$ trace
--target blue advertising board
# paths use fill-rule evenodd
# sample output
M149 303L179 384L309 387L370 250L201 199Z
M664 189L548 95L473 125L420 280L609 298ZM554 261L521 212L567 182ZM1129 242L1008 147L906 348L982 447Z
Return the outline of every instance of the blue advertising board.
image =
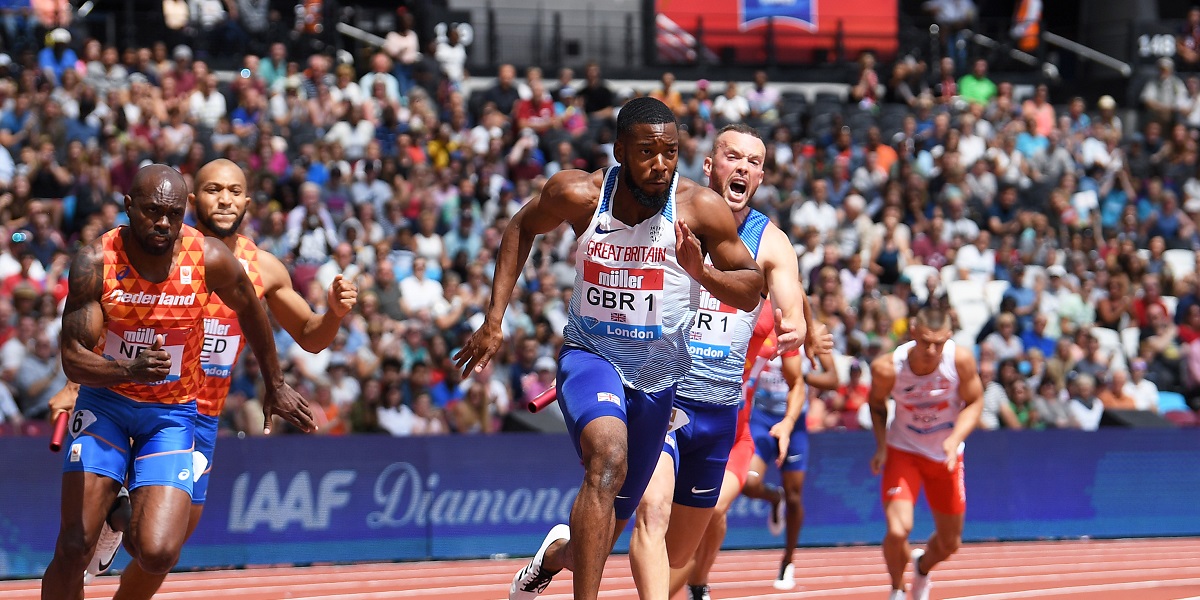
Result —
M184 551L179 568L295 563L380 561L532 554L549 527L567 520L583 471L565 435L506 434L423 438L290 436L267 439L220 439L204 519ZM967 540L1183 535L1200 535L1200 514L1192 503L1200 494L1200 430L1103 430L1096 432L978 432L968 442L966 465L968 499ZM806 516L802 545L878 544L884 531L878 479L868 469L874 443L868 433L814 434L805 496ZM0 450L0 577L38 577L51 557L58 525L61 458L46 451L44 439L2 438ZM726 548L777 547L765 528L766 505L741 498L732 507ZM933 526L927 510L919 509L913 536L923 539ZM617 547L627 549L627 533Z

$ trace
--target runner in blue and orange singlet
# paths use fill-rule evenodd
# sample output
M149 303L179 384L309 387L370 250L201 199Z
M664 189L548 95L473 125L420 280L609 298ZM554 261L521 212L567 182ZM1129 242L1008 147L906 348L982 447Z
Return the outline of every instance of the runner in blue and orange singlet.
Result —
M175 565L185 538L194 479L192 456L197 412L195 400L202 383L203 309L213 291L238 312L268 385L264 401L267 412L279 414L306 431L311 428L312 418L305 401L283 381L267 315L255 298L252 283L227 247L182 224L188 195L183 176L166 165L150 165L138 171L124 204L131 224L108 233L80 251L71 266L61 337L63 367L68 378L81 384L71 426L62 482L62 520L54 556L43 578L43 598L81 597L84 573L121 485L127 481L135 517L127 533L140 567L150 573L165 573Z
M246 178L240 167L227 159L217 159L203 166L196 174L193 208L199 233L224 243L247 273L257 298L266 300L275 318L300 346L311 352L318 352L329 345L337 334L343 319L356 304L357 287L339 275L335 277L328 294L329 311L319 315L314 313L307 302L294 290L286 267L275 256L260 251L252 239L238 233L249 204ZM219 422L231 385L233 370L245 346L242 328L236 312L215 295L211 295L203 313L204 342L199 361L203 368L203 382L196 397L198 415L195 429L194 476L191 516L188 527L188 537L194 532L202 514L214 458ZM146 573L134 562L123 572L119 597L129 600L152 597L164 579L163 575ZM70 410L70 405L56 405L55 410Z

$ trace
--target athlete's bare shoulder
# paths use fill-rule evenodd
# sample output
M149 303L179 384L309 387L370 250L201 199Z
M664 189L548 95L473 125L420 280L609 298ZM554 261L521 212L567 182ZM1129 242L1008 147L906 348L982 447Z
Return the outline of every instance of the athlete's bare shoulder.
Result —
M786 266L793 266L798 269L796 255L790 240L787 235L773 223L768 222L763 232L758 254L760 265L769 260L774 266L783 261Z
M971 374L977 372L976 360L972 351L968 348L961 345L955 345L955 352L954 359L957 370L962 374Z
M676 203L682 217L687 218L702 217L710 213L706 212L720 208L729 213L728 206L720 194L708 187L700 184L688 178L679 176L676 192Z
M873 379L887 378L888 379L894 379L895 375L895 365L892 352L888 352L875 358L871 363L871 373Z
M605 172L603 169L592 172L571 169L560 171L552 176L546 183L539 194L523 210L532 210L537 216L536 220L551 228L561 222L567 222L578 232L587 226L596 210L603 184Z
M275 256L269 252L258 250L255 259L258 271L261 276L265 296L285 288L292 288L292 281L286 266Z
M98 238L91 243L80 248L72 260L68 278L68 303L98 300L103 293L104 271L104 252L102 239Z

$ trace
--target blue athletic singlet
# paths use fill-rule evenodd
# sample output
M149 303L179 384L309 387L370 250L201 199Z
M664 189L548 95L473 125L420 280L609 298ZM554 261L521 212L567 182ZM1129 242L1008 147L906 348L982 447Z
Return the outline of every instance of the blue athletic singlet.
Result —
M575 284L564 336L567 345L585 349L605 358L613 364L625 385L631 388L652 393L671 387L689 371L691 362L686 340L699 299L700 286L678 264L675 253L674 221L678 175L672 180L668 202L661 212L634 226L626 225L612 215L612 202L619 180L619 167L611 167L606 175L596 213L578 241Z
M742 375L745 368L747 349L762 307L761 301L753 311L747 312L722 302L701 287L698 311L689 335L688 348L692 358L692 370L678 384L677 395L701 402L726 405L738 405L742 397ZM737 233L752 255L756 258L769 218L760 212L752 209L739 228Z

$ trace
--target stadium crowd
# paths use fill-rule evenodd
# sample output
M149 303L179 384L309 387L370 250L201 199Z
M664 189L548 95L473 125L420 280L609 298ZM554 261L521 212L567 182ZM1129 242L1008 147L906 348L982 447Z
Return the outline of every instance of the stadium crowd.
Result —
M361 292L359 304L330 348L310 355L278 328L276 341L296 386L318 407L321 434L384 432L396 435L496 432L508 414L551 386L574 276L572 232L559 229L536 242L504 324L507 343L490 366L462 381L449 356L483 319L496 250L508 218L558 170L611 165L615 114L638 90L614 88L594 64L553 74L501 65L494 81L469 90L465 51L455 33L422 49L407 14L379 52L351 65L318 53L300 58L276 42L262 56L248 55L232 80L223 80L186 44L121 49L53 28L41 50L0 54L0 397L0 419L11 433L45 417L49 398L65 383L56 348L69 259L77 248L123 222L123 198L139 165L154 162L175 166L189 179L207 160L227 156L246 171L252 200L242 231L292 268L294 283L319 313L335 274L355 280ZM961 343L976 345L985 386L984 428L1097 428L1104 410L1153 410L1192 424L1200 404L1200 309L1195 252L1200 246L1200 178L1197 174L1200 78L1180 79L1167 59L1140 95L1143 106L1119 108L1114 99L1052 98L1045 84L1030 89L990 77L986 59L960 64L903 58L886 69L866 54L845 94L782 91L759 71L749 84L697 82L683 93L668 72L651 93L673 109L681 122L680 175L704 182L702 166L718 128L733 121L754 124L767 142L766 178L753 203L791 235L815 312L834 334L841 387L810 398L807 420L810 431L862 428L871 359L905 341L909 315L928 302L953 307ZM249 435L262 430L256 368L239 365L223 428Z

